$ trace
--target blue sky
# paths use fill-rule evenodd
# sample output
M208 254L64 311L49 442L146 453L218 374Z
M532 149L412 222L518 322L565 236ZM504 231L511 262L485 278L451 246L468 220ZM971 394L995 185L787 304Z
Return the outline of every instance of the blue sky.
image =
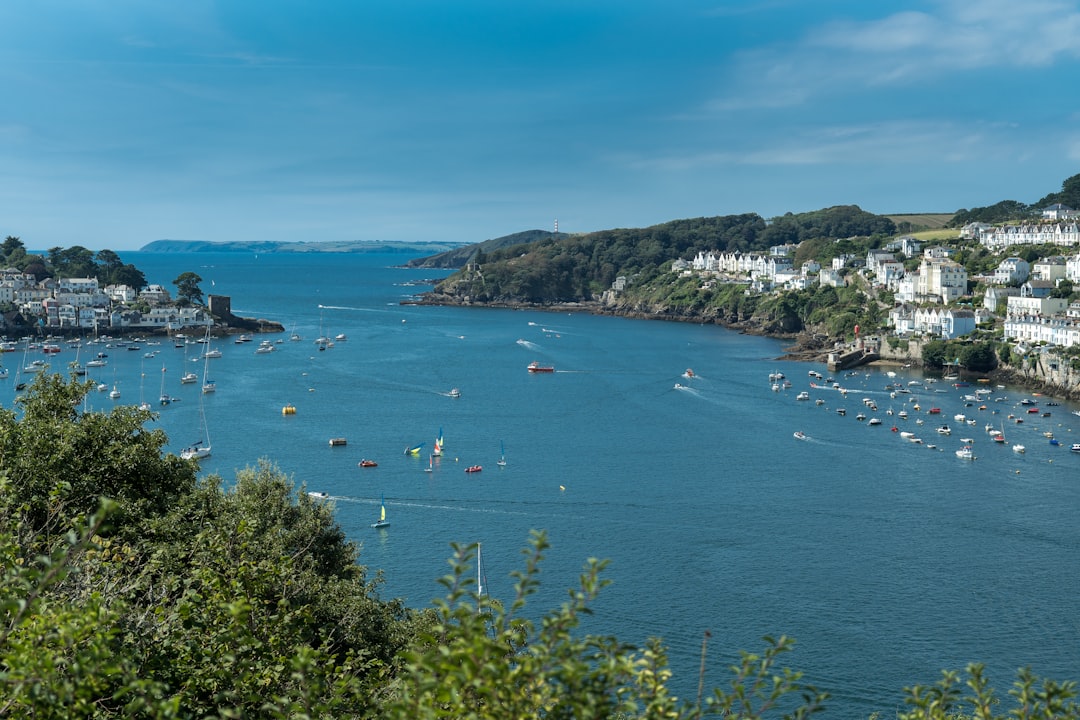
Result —
M1033 203L1080 170L1080 0L943 0L888 2L809 0L439 1L397 0L36 0L0 4L0 235L19 235L27 246L135 249L155 239L242 240L427 240L473 242L534 228L579 232L654 224L680 218L754 212L766 217L852 203L874 213L947 212L1009 199Z

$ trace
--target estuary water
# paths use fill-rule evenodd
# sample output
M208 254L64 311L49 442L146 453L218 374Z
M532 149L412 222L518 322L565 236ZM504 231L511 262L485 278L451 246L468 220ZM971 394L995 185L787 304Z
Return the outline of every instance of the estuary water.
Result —
M230 295L235 314L277 320L286 328L270 353L256 354L254 343L213 342L223 357L204 361L202 345L83 346L81 363L104 351L109 362L90 374L122 397L92 393L91 408L151 401L175 452L208 434L213 453L201 467L229 481L238 469L268 458L308 491L326 492L348 537L362 544L362 562L383 574L382 594L421 607L440 594L452 542L483 542L488 589L494 597L512 598L512 577L531 529L546 529L551 543L531 614L561 604L588 557L607 558L610 586L603 591L584 629L635 643L660 635L669 649L676 693L691 700L696 692L702 633L711 631L706 687L725 685L739 650L760 651L763 636L787 634L798 642L784 661L833 697L825 717L858 718L899 708L903 686L937 681L941 671L983 661L1002 695L1022 665L1055 679L1078 679L1080 668L1080 522L1080 455L1068 451L1080 438L1078 407L991 385L977 403L963 398L980 386L954 388L906 368L866 368L825 381L824 366L778 361L782 344L709 326L538 312L400 305L445 271L402 269L403 255L125 254L123 258L166 287L187 269L201 275L203 292ZM0 400L9 407L21 358L6 353ZM186 369L202 374L206 366L218 388L212 395L178 381ZM391 527L371 529L384 495ZM325 351L316 350L315 337L345 335ZM441 429L446 452L429 462L429 453ZM60 369L77 356L67 347L50 363ZM534 359L556 371L530 375L525 366ZM783 373L792 387L772 390L772 373ZM971 444L976 460L961 460L954 450ZM158 409L161 388L179 400ZM1006 434L1006 444L992 443L988 426ZM361 457L378 461L378 468L358 468ZM425 442L417 456L402 451Z

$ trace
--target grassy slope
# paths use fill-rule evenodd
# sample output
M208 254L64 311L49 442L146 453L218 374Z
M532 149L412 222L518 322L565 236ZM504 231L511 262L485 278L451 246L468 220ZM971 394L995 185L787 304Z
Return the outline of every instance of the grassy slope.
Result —
M912 213L910 214L894 214L884 215L896 223L907 222L914 226L923 227L933 230L942 228L954 217L955 213Z

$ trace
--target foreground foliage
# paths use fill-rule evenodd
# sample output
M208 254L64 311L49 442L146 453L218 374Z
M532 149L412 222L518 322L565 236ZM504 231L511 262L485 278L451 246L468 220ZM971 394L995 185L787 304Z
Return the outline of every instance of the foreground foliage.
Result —
M455 546L444 598L427 611L413 611L377 595L378 579L369 580L357 549L334 522L331 506L314 502L269 462L241 471L227 490L218 476L195 482L194 466L163 452L164 435L141 428L151 418L120 408L108 413L78 413L85 385L42 375L14 411L0 412L0 717L69 718L577 718L805 718L823 710L828 698L779 662L794 647L790 638L766 639L762 653L742 653L726 685L690 703L672 696L665 647L656 639L639 649L609 636L579 634L579 626L602 590L604 561L590 560L565 604L540 615L528 608L548 541L543 533L533 533L515 584L515 595L505 608L471 583L476 546ZM1044 682L1021 670L1007 711L974 664L962 688L958 673L945 673L938 685L906 689L906 720L1078 718L1075 683ZM74 465L65 469L53 452Z

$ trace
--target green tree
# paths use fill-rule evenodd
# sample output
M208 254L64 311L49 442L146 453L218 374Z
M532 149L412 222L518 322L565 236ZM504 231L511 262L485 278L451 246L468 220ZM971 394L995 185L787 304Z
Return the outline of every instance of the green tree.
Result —
M178 276L173 282L177 289L177 299L179 304L186 305L196 305L203 303L203 293L199 286L203 279L197 274L190 271L186 271Z
M132 264L124 264L113 272L109 280L110 284L126 285L138 291L146 288L148 284L145 277L144 273Z
M0 247L0 254L8 264L13 264L25 255L25 246L19 237L8 235Z
M941 340L933 340L924 344L922 348L922 361L927 367L938 368L943 367L946 362L950 362L952 358L947 356L947 347L945 342Z
M961 363L967 369L978 372L986 372L996 368L998 359L992 342L976 342L963 345L959 352Z
M117 532L137 536L143 531L142 522L162 514L195 485L194 465L171 455L161 454L168 440L163 430L144 428L152 413L121 404L108 413L81 413L82 400L94 384L67 380L56 374L40 373L17 403L20 409L0 409L0 467L5 468L13 492L22 505L24 517L31 528L47 528L93 512L102 496L110 498L116 505L111 517Z

